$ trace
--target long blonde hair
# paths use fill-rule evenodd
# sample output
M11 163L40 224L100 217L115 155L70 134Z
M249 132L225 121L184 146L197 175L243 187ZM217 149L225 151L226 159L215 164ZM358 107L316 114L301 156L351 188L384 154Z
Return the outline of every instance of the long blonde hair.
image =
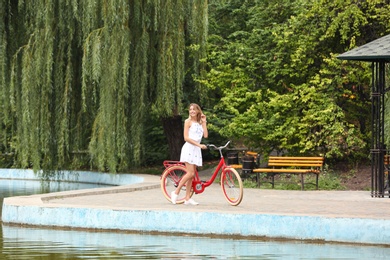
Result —
M196 116L196 119L198 123L201 123L201 116L203 113L199 105L195 103L191 103L188 108L189 110L192 105L196 111L197 110L198 112ZM189 118L191 117L190 115Z

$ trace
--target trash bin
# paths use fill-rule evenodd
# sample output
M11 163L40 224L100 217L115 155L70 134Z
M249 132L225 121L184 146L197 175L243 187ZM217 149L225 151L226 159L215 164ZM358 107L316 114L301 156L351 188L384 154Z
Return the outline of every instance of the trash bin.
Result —
M231 152L227 154L228 164L229 165L239 164L238 156L238 152Z
M242 174L245 176L249 176L253 171L255 164L255 158L252 156L244 156L242 159Z

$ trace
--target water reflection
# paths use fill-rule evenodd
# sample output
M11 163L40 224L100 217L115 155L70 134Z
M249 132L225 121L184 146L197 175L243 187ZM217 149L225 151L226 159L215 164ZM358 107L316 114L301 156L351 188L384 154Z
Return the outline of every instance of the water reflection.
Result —
M247 240L221 239L202 237L170 236L104 232L93 232L66 230L52 230L33 228L24 228L3 226L3 235L1 259L26 259L27 255L31 259L74 259L79 258L102 259L373 259L385 259L390 253L390 248L367 246L338 245L330 244L317 244L298 242L278 242Z
M322 244L298 242L284 242L249 240L225 239L202 237L156 235L144 234L133 234L117 232L93 232L70 230L55 230L51 229L11 226L3 225L0 229L0 259L38 259L42 260L53 259L180 259L375 259L387 259L390 254L390 247L332 244ZM103 187L102 185L75 183L55 182L47 183L36 181L0 180L0 191L1 201L3 197L35 194L59 191Z
M86 189L107 187L111 187L113 186L87 183L68 182L54 181L48 181L26 180L18 180L0 179L0 205L4 204L3 203L3 198L9 197L39 194L64 191ZM2 206L0 209L0 215L1 217Z
M109 187L109 185L103 185L87 183L52 181L25 180L18 180L0 179L0 197L3 198L7 197L24 195L41 194L45 193L54 192L73 190L86 189L102 187Z

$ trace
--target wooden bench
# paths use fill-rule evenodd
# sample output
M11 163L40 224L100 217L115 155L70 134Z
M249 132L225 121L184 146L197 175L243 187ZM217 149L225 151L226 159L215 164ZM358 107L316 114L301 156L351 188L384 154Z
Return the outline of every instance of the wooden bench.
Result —
M242 165L240 164L233 164L229 165L229 166L235 169L242 169Z
M291 174L301 174L301 189L304 190L304 174L316 174L316 188L318 191L318 181L319 175L322 169L324 161L324 157L294 157L274 156L270 156L268 160L268 168L257 168L252 171L257 174L258 187L260 184L260 173L267 173L271 175L272 181L271 179L272 188L274 188L275 181L274 178L276 174L290 173Z

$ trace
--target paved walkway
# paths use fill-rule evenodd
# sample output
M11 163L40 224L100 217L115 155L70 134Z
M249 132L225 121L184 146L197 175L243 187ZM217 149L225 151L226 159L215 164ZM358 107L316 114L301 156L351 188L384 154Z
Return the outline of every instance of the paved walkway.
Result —
M215 184L208 188L201 194L195 194L193 198L201 204L197 206L174 205L164 198L160 188L159 177L153 176L145 176L150 179L141 185L135 185L137 190L133 190L133 185L125 186L118 189L100 189L104 192L93 190L85 196L80 196L83 193L79 191L71 192L64 192L69 196L56 198L49 194L45 203L66 206L105 208L127 210L174 210L204 212L202 211L233 213L294 215L361 218L386 219L390 220L390 198L372 198L369 191L288 191L265 189L244 189L244 200L239 206L235 207L228 204L223 196L220 186ZM103 191L108 190L112 192L108 194Z
M372 198L369 191L290 191L255 189L245 189L243 202L238 206L231 206L225 201L219 185L215 184L205 190L202 194L194 195L194 199L201 204L197 206L174 205L165 199L160 189L159 176L136 175L143 178L145 182L132 185L88 190L63 192L39 195L7 198L4 200L2 221L6 223L81 228L139 231L242 236L317 240L337 242L374 244L390 244L390 198Z

